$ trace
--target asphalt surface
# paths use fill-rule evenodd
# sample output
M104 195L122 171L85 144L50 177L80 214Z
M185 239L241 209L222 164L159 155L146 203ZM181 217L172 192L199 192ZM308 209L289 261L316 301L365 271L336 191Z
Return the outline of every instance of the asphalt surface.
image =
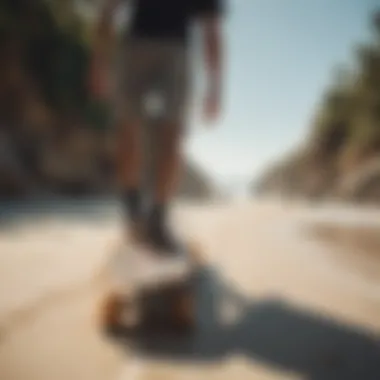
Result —
M118 241L119 227L115 205L89 206L75 212L67 212L68 207L61 207L60 212L15 213L7 212L0 231L0 379L5 380L125 380L248 379L263 380L292 379L329 380L380 380L380 280L345 261L343 253L336 254L339 248L318 240L305 231L315 223L326 221L340 224L379 225L378 210L349 208L337 205L320 207L294 203L281 204L273 201L253 202L227 204L201 205L179 204L175 211L176 224L182 233L202 244L203 253L209 265L200 275L197 285L198 302L197 313L199 328L189 339L166 335L136 340L121 339L116 343L104 337L99 328L99 304L108 286L104 268L113 252L111 248ZM380 257L366 258L374 266L379 265Z

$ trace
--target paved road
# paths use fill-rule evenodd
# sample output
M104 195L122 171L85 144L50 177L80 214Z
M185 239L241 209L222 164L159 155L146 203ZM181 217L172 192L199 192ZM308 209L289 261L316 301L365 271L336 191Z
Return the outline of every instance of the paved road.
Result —
M99 301L107 286L102 270L111 253L110 246L118 239L117 219L113 212L97 215L58 217L50 213L2 228L0 234L0 379L5 380L153 380L222 379L288 380L299 379L324 380L378 380L380 376L380 345L376 337L380 332L380 280L345 262L342 254L336 255L338 249L316 240L307 234L307 226L319 221L367 224L379 223L375 211L349 209L331 205L323 209L297 204L282 205L274 202L242 202L237 204L205 206L179 205L176 212L181 228L203 244L205 255L214 268L204 273L200 282L199 311L200 331L189 341L168 338L133 348L126 342L115 345L104 339L99 332L97 316ZM369 264L379 267L376 258Z

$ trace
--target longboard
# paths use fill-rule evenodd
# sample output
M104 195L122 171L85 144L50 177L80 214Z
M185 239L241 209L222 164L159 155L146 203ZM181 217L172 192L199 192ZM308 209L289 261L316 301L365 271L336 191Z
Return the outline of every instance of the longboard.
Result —
M198 245L194 244L187 244L178 255L178 259L173 260L173 266L162 273L154 271L154 260L149 260L149 255L155 255L153 251L146 247L134 243L126 247L122 244L118 248L107 270L110 278L110 290L106 293L101 309L101 322L102 328L107 334L130 333L141 331L163 329L182 332L192 332L196 326L196 319L194 281L197 270L204 265L204 258ZM144 272L149 266L151 270Z

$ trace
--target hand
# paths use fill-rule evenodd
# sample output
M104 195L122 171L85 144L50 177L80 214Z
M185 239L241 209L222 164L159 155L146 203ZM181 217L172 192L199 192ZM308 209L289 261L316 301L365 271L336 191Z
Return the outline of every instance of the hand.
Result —
M220 96L219 91L214 88L210 86L210 87L204 100L203 109L203 115L205 122L210 123L214 122L218 119L220 112Z

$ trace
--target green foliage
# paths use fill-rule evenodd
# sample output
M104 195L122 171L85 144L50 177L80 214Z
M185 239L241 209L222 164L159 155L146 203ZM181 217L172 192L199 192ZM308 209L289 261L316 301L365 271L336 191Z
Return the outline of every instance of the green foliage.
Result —
M2 0L0 6L0 35L5 43L16 39L20 48L21 60L25 70L36 85L46 104L59 115L77 120L83 120L83 124L95 124L97 128L106 125L107 118L104 104L93 103L87 89L87 72L90 55L90 48L86 40L89 27L81 17L74 12L74 0Z
M373 40L366 44L359 45L356 50L357 66L355 72L351 72L341 67L336 74L336 79L331 87L325 94L315 127L313 136L318 140L320 151L327 155L333 150L337 159L341 153L345 155L349 152L353 154L362 155L369 151L380 148L380 12L373 18Z
M86 119L88 124L92 126L96 130L101 131L105 129L109 125L110 113L109 105L104 102L96 101L92 102L88 102L84 110Z

